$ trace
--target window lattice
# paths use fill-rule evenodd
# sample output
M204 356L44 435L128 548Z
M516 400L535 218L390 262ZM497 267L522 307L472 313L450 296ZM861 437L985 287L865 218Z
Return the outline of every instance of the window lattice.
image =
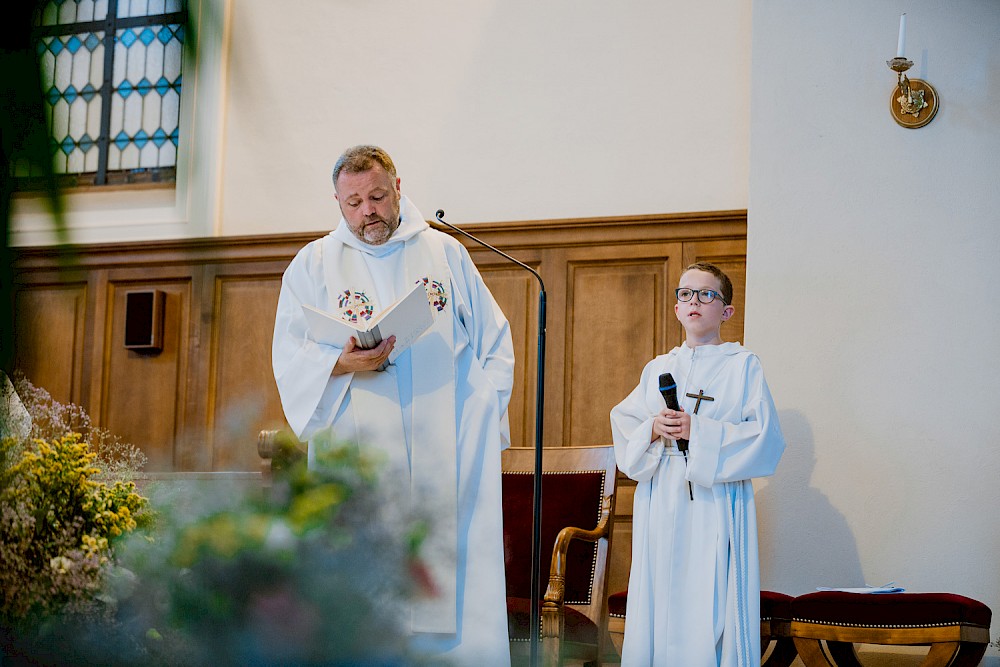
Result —
M68 175L73 183L96 184L174 179L179 137L179 116L186 15L182 0L52 0L43 7L36 30L37 50L42 69L45 102L49 111L55 172ZM34 175L25 165L15 165L15 175L29 182Z

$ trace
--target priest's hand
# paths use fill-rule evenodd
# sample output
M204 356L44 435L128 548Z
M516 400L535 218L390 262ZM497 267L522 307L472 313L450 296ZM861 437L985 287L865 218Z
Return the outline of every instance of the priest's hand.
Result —
M351 337L338 359L332 372L333 376L362 371L375 371L387 360L396 340L395 336L390 336L374 348L365 350L357 347L355 338Z
M683 408L678 411L672 410L668 408L664 408L654 418L651 437L651 441L659 437L663 437L670 440L677 440L679 439L690 440L690 415L684 412Z

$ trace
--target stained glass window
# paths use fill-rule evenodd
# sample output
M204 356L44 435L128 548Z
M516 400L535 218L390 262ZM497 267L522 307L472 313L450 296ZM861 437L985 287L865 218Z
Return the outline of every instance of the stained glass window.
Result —
M42 67L44 95L50 118L55 169L69 184L103 184L132 182L173 181L177 157L183 48L186 19L184 0L50 0L43 8L36 29L37 51ZM25 165L15 165L15 174L23 184L31 181L33 176Z

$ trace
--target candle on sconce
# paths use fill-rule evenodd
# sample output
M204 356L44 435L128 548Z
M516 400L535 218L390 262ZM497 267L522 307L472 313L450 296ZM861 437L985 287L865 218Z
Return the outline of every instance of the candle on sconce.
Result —
M900 17L896 57L900 58L904 57L905 47L906 13L902 13Z

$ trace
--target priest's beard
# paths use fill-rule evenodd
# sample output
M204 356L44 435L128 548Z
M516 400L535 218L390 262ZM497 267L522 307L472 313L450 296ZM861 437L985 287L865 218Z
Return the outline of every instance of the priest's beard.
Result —
M393 216L387 220L378 215L374 215L364 219L361 229L355 234L363 241L371 245L381 245L388 241L392 235L400 225L399 218L399 211L397 207Z

